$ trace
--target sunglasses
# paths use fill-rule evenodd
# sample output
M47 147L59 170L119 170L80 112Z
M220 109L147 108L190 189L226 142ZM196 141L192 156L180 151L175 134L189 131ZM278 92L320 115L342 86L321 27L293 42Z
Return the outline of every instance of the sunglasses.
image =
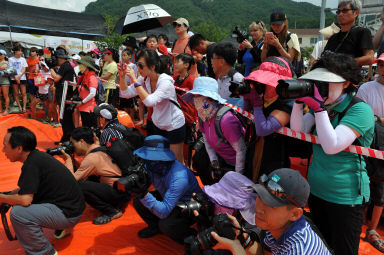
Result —
M269 193L279 200L284 203L288 202L296 206L301 208L301 207L293 198L289 196L279 184L272 179L268 178L269 177L265 174L263 174L260 178L259 180L260 184L261 184L266 188Z
M181 25L183 24L174 23L173 26L174 28L179 27L183 26Z
M345 14L350 11L352 10L353 12L355 9L350 8L352 9L341 9L343 10L338 9L336 12L337 15L341 13Z
M143 69L146 65L145 64L141 62L137 62L136 65L141 69Z

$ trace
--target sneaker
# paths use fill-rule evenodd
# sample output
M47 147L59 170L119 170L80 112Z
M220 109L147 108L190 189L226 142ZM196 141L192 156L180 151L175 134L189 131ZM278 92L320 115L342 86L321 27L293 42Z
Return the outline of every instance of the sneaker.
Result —
M72 233L72 229L66 229L62 230L55 230L54 235L55 238L57 239L61 239L65 237L70 235Z
M93 224L98 225L102 225L106 224L115 219L116 219L120 218L123 214L121 210L116 210L116 212L112 215L106 215L104 214L94 219L93 220Z
M138 232L138 236L141 238L148 238L152 237L156 235L160 232L158 228L159 227L147 227L143 229Z

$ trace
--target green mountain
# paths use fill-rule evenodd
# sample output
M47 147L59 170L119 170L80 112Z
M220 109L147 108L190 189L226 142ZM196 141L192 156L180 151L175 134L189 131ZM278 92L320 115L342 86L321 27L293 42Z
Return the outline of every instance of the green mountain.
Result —
M87 5L85 13L96 13L107 14L120 17L125 15L130 8L142 4L152 3L158 5L169 13L174 17L185 17L190 23L192 30L194 26L198 26L204 23L210 23L226 31L231 31L236 25L244 29L253 21L261 20L268 24L271 11L276 8L281 8L285 10L289 21L289 28L314 28L319 27L320 13L320 7L304 2L296 2L289 0L157 0L151 2L147 0L98 0ZM326 20L326 25L330 24L335 19L335 15L331 13L327 13Z

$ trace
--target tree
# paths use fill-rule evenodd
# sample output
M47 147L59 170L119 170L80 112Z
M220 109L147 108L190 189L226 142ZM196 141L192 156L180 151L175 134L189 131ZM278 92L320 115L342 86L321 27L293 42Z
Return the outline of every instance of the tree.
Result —
M115 25L115 24L118 19L118 17L107 14L104 14L103 16L105 20L105 25L107 32L107 36L106 36L99 40L95 42L96 46L100 49L105 48L112 48L117 49L121 46L127 35L121 35L117 33L113 32Z
M200 23L199 25L195 26L192 27L195 32L203 35L207 40L215 42L218 42L222 40L227 37L228 33L227 33L222 29L216 26L215 24L211 23Z

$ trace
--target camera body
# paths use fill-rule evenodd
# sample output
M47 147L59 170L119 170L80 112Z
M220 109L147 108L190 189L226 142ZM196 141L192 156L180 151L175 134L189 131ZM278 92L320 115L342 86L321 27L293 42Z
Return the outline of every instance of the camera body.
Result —
M233 29L233 33L232 37L236 38L237 41L240 45L244 40L248 40L249 38L249 34L247 32L239 30L240 29L236 26L234 30Z
M59 146L55 148L47 148L46 152L50 155L52 156L57 155L61 155L61 151L64 150L65 153L69 154L73 154L75 149L73 143L70 141L65 141Z
M231 91L231 96L229 97L237 97L240 95L242 95L247 94L251 92L251 86L249 85L253 84L253 86L256 90L256 92L260 95L264 94L265 92L266 85L261 83L255 82L250 80L246 80L246 81L239 82L235 81L231 81L231 85L229 87L230 93Z
M276 88L276 92L281 99L286 99L290 100L308 96L314 96L315 86L318 88L319 94L323 97L328 97L329 87L327 82L323 82L307 80L302 80L288 79L286 80L279 80Z
M72 97L72 101L82 101L82 100L78 94L76 94ZM68 106L68 110L73 111L74 111L75 107L76 109L77 104L73 103Z
M215 206L210 200L205 193L197 193L192 197L194 201L182 201L178 202L176 206L182 209L181 210L182 215L189 217L193 217L194 215L193 211L196 210L199 214L206 216L211 216L214 214L214 210Z
M128 168L129 175L122 177L114 183L114 186L117 190L129 193L132 192L138 193L145 192L151 184L149 175L145 168L144 163L145 162L141 160L137 165Z
M212 220L213 226L210 227L202 231L195 236L190 236L183 240L186 246L185 254L192 255L197 255L202 254L202 252L212 247L217 244L217 241L212 237L211 232L216 232L219 236L227 238L233 240L236 238L236 234L232 227L233 226L231 221L226 214L219 214L214 216Z
M45 56L45 62L49 68L50 69L54 68L58 66L57 56L56 52L53 48L49 47L48 49L51 53L50 57Z

